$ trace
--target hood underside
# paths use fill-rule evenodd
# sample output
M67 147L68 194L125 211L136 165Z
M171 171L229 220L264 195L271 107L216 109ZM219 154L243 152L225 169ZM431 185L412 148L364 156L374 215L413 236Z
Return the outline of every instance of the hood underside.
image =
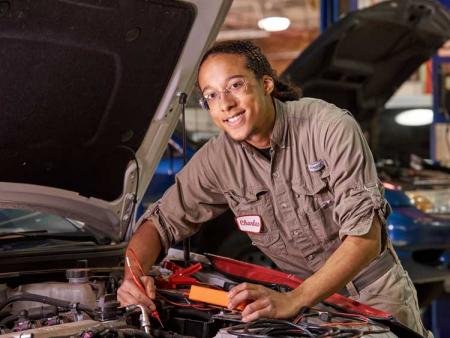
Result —
M360 121L366 119L383 107L388 100L403 82L407 80L418 67L432 56L450 36L450 16L448 10L436 1L430 0L402 0L400 1L387 1L368 8L350 13L322 34L287 68L282 77L291 81L302 88L303 96L321 98L353 113Z
M26 183L55 187L78 192L83 196L112 200L121 196L125 168L133 155L125 146L136 152L142 141L177 62L195 17L195 7L182 2L100 1L79 0L75 1L9 1L11 7L0 19L0 76L1 110L0 139L2 159L0 170L1 181Z
M61 216L69 216L106 230L112 237L122 238L134 210L131 206L142 194L175 126L181 109L173 103L178 101L177 92L189 93L193 86L196 66L203 52L214 39L231 4L230 0L213 1L203 0L178 1L174 0L49 0L43 1L9 0L0 2L0 118L0 151L2 162L0 169L0 206L50 211Z

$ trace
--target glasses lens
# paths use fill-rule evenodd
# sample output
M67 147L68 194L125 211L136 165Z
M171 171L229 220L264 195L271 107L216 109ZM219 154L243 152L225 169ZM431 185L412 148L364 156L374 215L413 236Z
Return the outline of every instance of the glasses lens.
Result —
M224 90L220 91L213 91L211 92L207 91L204 95L199 101L201 107L206 110L216 109L219 104L221 98L221 94L225 96L226 95L231 95L235 97L242 95L246 92L247 86L247 82L243 79L233 79Z
M199 103L202 109L209 111L209 106L207 100L203 97L199 99Z
M228 92L229 92L233 95L240 95L244 93L246 88L246 84L245 80L241 79L237 79L230 83L228 87L227 88Z

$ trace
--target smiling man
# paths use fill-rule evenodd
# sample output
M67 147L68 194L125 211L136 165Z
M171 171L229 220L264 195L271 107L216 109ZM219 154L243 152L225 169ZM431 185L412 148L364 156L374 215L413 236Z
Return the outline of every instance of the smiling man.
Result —
M166 251L173 244L195 233L202 224L231 208L240 229L248 234L254 243L284 271L295 274L305 279L304 283L296 289L285 293L276 292L262 286L245 283L236 286L229 292L231 309L244 302L248 304L242 312L243 320L250 321L259 318L293 318L304 305L310 307L336 291L361 302L391 313L401 322L421 334L427 335L421 322L414 287L399 261L387 236L385 220L389 212L376 171L372 155L357 123L348 112L326 102L310 98L301 98L295 89L280 81L259 48L246 41L231 41L215 45L203 56L198 73L198 84L202 94L201 105L208 110L214 122L223 132L205 145L179 174L174 185L144 214L140 226L129 244L146 270L153 264L162 250ZM150 277L140 276L146 290L146 295L138 289L127 268L124 282L118 292L118 299L122 304L143 303L153 308L154 286Z

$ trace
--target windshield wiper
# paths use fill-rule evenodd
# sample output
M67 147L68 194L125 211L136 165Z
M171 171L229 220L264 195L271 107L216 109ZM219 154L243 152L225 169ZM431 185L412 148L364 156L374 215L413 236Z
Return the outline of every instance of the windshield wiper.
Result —
M98 244L107 244L110 242L105 238L101 238L97 237L93 234L83 232L59 233L50 233L45 229L38 230L32 230L24 231L10 232L0 233L0 240L10 240L22 240L55 239L74 241L93 241Z
M42 230L29 230L25 231L9 232L0 233L0 238L9 237L13 237L17 236L24 237L33 237L38 236L44 234L48 234L48 230L44 229L40 229Z

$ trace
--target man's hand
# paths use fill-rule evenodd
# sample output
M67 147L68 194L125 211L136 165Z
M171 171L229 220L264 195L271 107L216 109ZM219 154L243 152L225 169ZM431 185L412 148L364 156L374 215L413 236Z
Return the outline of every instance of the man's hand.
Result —
M124 280L117 293L117 299L123 307L132 304L142 304L154 310L155 306L152 300L155 298L155 287L153 278L147 276L143 276L144 271L148 271L158 256L161 249L161 244L159 235L153 223L149 219L141 224L136 232L133 236L129 244L128 248L132 248L133 253L131 263L134 267L141 266L140 269L135 270L134 275L139 278L145 290L145 293L141 291L134 281L132 271L125 264L124 271Z
M277 292L262 286L248 283L242 283L233 288L229 292L229 309L234 309L240 304L247 304L242 313L242 321L247 322L261 318L289 318L293 317L298 313L300 304L295 304L295 303L289 293L283 293Z
M122 306L126 306L132 304L140 304L148 307L152 312L156 308L152 300L155 299L155 287L153 278L148 276L141 276L140 279L145 289L146 295L142 292L132 279L125 279L122 284L118 290L117 294L117 298L121 305Z

